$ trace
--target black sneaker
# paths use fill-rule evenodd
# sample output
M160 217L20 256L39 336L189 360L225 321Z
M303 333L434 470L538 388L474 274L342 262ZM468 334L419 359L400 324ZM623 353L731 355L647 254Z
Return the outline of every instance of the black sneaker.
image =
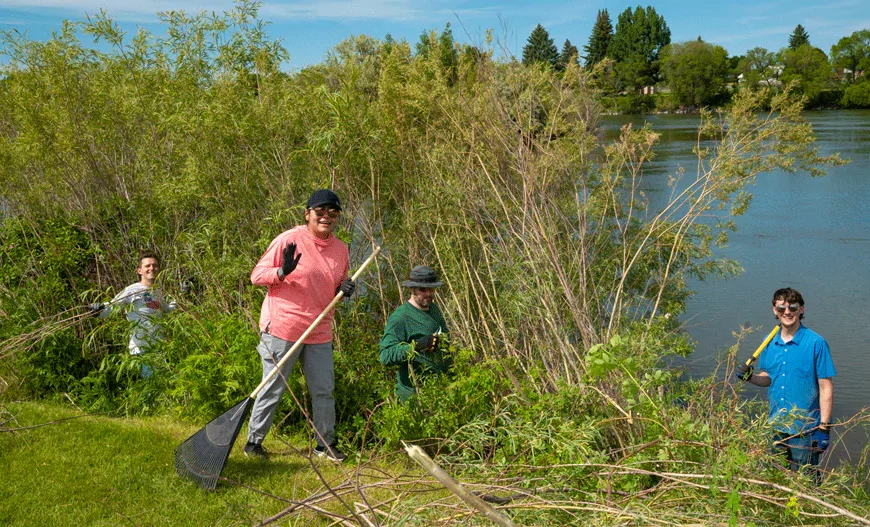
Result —
M261 444L249 442L247 442L244 448L244 452L245 456L252 457L265 460L268 460L269 456L268 452L263 448Z
M322 457L330 460L334 462L339 463L343 462L347 457L347 455L340 451L334 443L328 447L320 446L315 447L315 453L318 457Z

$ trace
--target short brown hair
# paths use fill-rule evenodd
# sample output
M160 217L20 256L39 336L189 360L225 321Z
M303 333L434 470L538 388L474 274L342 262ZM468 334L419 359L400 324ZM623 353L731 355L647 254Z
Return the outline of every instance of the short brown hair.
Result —
M152 251L145 251L140 253L137 263L137 269L141 265L143 260L148 258L152 258L156 260L160 264L160 259L157 254Z

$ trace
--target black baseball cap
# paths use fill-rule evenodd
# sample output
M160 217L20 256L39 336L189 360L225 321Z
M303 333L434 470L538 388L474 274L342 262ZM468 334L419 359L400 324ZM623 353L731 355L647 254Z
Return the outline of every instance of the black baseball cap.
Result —
M307 203L307 208L309 209L326 205L332 206L341 212L342 209L339 197L335 193L328 189L321 189L313 192Z

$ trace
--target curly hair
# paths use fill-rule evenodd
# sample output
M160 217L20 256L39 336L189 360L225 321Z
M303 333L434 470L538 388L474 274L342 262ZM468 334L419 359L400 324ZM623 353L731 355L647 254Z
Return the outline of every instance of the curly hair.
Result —
M803 307L804 305L804 300L799 291L789 287L787 288L783 288L776 290L773 296L772 303L775 307L778 299L790 304L796 303ZM804 317L802 312L799 317L801 321Z

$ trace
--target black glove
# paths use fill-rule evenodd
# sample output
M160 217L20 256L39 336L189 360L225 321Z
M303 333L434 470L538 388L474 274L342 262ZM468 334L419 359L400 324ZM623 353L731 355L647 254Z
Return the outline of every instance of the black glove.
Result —
M415 347L415 351L420 352L428 352L433 350L437 348L439 337L436 333L432 335L428 335L416 341Z
M750 381L753 373L753 369L751 366L747 366L744 362L738 365L738 366L735 372L735 376L739 379L745 381Z
M820 425L813 433L811 438L814 449L819 452L825 452L829 446L830 442L830 430L827 425Z
M348 298L354 293L356 285L354 281L350 278L345 278L347 279L343 280L336 292L336 295L340 291L344 293L344 298Z
M101 303L97 302L99 303L93 303L88 306L91 315L96 316L105 308L105 303Z
M181 283L180 290L181 294L193 294L197 288L197 282L196 278L191 276L183 279Z
M294 243L290 243L282 250L282 263L278 273L279 278L282 279L291 273L297 266L301 257L301 253L296 254L297 245Z

